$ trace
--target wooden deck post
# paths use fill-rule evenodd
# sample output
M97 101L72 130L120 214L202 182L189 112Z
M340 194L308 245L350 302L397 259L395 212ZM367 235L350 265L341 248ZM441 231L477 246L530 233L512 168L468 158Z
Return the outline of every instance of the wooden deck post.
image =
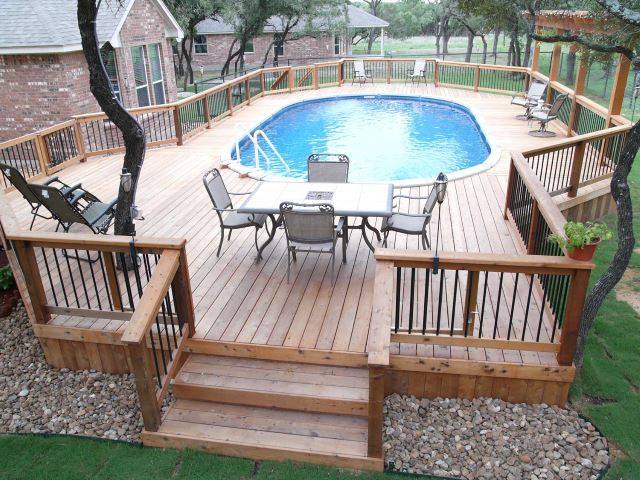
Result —
M174 124L176 136L176 142L178 146L183 145L183 134L181 121L180 114L180 110L179 106L173 106L173 114Z
M567 129L567 135L572 136L575 129L574 127L578 119L578 106L577 97L582 95L584 92L586 78L588 71L588 65L586 59L581 54L578 70L574 87L574 93Z
M31 301L35 322L41 324L45 324L49 322L51 317L46 309L47 299L37 261L33 247L28 242L20 241L14 241L15 251L21 269L25 278L26 287Z
M378 366L369 366L369 384L368 439L368 457L383 458L383 438L382 431L384 423L383 407L384 405L384 385L385 369Z
M122 302L120 290L118 284L115 262L112 253L104 251L100 253L102 255L106 273L109 293L115 310L122 310Z
M438 87L439 85L439 61L440 60L436 59L434 61L434 87Z
M562 44L558 43L555 43L552 52L552 56L550 68L549 79L550 82L556 81L558 77L560 65L562 54ZM553 94L553 88L547 88L547 103L551 103ZM561 29L557 29L555 33L560 34L564 31Z
M337 63L337 72L338 86L342 86L343 82L344 82L343 75L343 71L344 61L341 61Z
M578 190L582 169L583 162L586 146L586 142L582 141L577 143L575 147L571 166L569 186L568 197L576 197Z
M474 82L473 88L474 92L478 92L479 88L480 77L481 73L479 64L475 67Z
M188 326L188 336L191 337L195 331L195 316L192 292L189 275L188 262L184 246L183 246L180 252L179 265L172 282L172 287L175 299L176 313L179 319L183 319Z
M510 162L509 172L508 177L507 189L505 197L505 203L504 212L503 216L505 220L508 219L508 213L510 206L509 201L510 203L511 192L512 192L515 173L515 167L513 161L513 157Z
M248 79L244 81L245 91L245 96L247 103L247 105L250 105L251 101L250 88L250 83L249 79Z
M318 78L318 68L316 64L314 64L313 67L312 79L313 85L313 87L316 91L319 87Z
M227 107L228 106L229 115L233 115L233 105L232 90L232 86L230 86L226 88Z
M577 270L572 277L571 284L567 297L568 299L565 312L565 316L561 332L560 349L557 355L557 360L559 365L572 365L576 349L579 329L589 282L590 270L582 270Z
M39 165L41 174L48 175L48 171L51 160L47 144L43 136L38 133L35 138L36 149L38 152L38 157Z
M532 211L530 228L526 246L528 255L535 255L535 240L537 233L539 222L540 211L538 205L538 201L534 198L532 205Z
M261 94L264 95L265 91L265 82L264 73L261 69L259 76L260 76L260 80Z
M207 127L205 128L210 129L211 127L211 121L209 109L208 95L205 95L202 100L203 106L203 113L205 117L207 123Z
M610 120L611 116L618 115L621 113L625 90L630 69L631 61L625 56L619 53L619 59L611 94L607 119L607 127L610 126Z
M465 335L473 335L475 324L475 319L477 307L478 286L480 275L478 271L468 271L468 277L466 289L463 317L465 324Z
M387 60L386 63L386 78L387 84L390 84L391 83L392 71L392 66L393 68L392 62L391 60Z
M126 345L126 350L132 365L135 378L136 388L145 429L149 431L157 431L161 422L161 413L157 402L155 393L156 387L152 365L153 360L144 340L143 342L136 344L130 344Z
M294 85L295 81L295 77L294 70L290 67L288 67L287 76L288 80L289 92L290 94L293 90Z
M531 72L533 73L538 71L539 67L540 46L540 42L536 40L534 43L533 56L532 54ZM540 26L536 26L536 34L538 34L542 31Z
M84 140L82 134L78 120L74 117L74 123L73 127L74 131L74 137L78 153L81 157L79 162L86 162L86 156Z

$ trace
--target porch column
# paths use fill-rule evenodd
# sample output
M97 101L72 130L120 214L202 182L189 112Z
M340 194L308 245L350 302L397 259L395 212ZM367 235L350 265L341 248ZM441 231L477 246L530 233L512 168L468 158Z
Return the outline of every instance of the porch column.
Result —
M620 114L624 98L624 95L630 69L630 60L625 56L619 53L619 59L610 99L608 121L608 125L611 116L618 115Z
M385 54L384 45L384 41L385 29L383 28L381 28L381 41L380 48L381 56L385 57L384 56Z

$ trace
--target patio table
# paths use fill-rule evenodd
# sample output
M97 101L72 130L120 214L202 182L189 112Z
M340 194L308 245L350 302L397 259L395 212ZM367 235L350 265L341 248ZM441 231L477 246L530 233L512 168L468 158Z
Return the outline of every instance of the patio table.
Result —
M363 239L372 252L374 248L367 236L366 229L371 230L380 242L380 232L368 222L368 217L388 217L392 216L393 185L385 183L322 183L300 182L277 182L263 181L259 185L241 206L237 209L239 213L265 214L269 216L274 226L264 244L259 248L258 259L262 258L262 252L275 236L277 226L281 223L279 207L281 203L286 201L300 203L328 203L332 205L336 216L341 217L360 217L363 221L358 225L349 226L349 229L358 229L362 231Z

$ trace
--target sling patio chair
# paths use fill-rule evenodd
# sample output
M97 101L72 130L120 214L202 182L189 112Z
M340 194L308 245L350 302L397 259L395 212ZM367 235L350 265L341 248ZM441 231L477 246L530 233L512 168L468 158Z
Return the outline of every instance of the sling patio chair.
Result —
M307 158L308 174L308 182L319 183L348 183L349 167L349 159L347 155L341 154L333 154L328 153L324 154L312 154ZM348 242L348 218L342 217L344 239Z
M279 207L282 220L284 224L287 246L287 281L290 281L291 260L296 261L296 252L306 252L327 253L331 255L332 283L335 279L335 254L337 239L342 237L342 251L343 263L346 263L346 244L342 235L343 228L341 219L335 226L335 217L333 205L323 203L304 203L282 202Z
M45 219L50 219L55 218L50 214L49 216L41 214L39 210L43 206L39 199L34 193L31 187L18 169L6 163L0 163L0 169L8 182L19 191L25 200L29 203L31 208L32 220L29 229L31 230L37 217ZM53 177L46 180L42 185L49 186L58 186L63 195L67 196L72 203L75 203L84 192L81 188L81 184L76 184L71 186L59 180L59 177Z
M517 105L525 108L525 114L517 115L516 118L522 120L528 120L532 110L539 105L543 98L546 88L546 84L539 81L533 81L530 85L528 90L525 94L520 93L513 96L510 103L513 105Z
M410 79L413 86L417 82L418 85L422 80L427 85L425 72L426 68L426 60L422 59L422 60L415 60L413 71L408 71L405 80L405 85Z
M362 85L366 83L369 79L373 84L373 78L370 70L366 69L365 68L363 60L354 60L353 65L353 69L352 86L356 81Z
M564 104L568 97L568 94L558 94L552 104L547 104L539 108L533 109L530 114L529 122L539 122L539 129L528 131L529 135L536 137L552 137L557 136L555 132L547 130L548 124L557 118L560 110Z
M420 196L394 195L393 199L402 198L412 200L426 200L422 212L417 214L394 212L391 217L383 219L381 230L383 234L383 246L387 247L388 234L392 231L409 235L420 235L422 240L422 245L425 250L431 248L429 240L427 236L427 228L432 217L432 213L438 199L438 192L435 184L427 197ZM446 176L442 173L437 176L437 181L444 182L444 188L446 193L447 180Z
M219 244L216 255L219 257L222 247L225 233L225 229L228 230L228 240L230 240L232 230L250 227L254 227L255 231L254 240L256 248L259 252L258 240L257 239L259 230L265 225L267 215L239 213L233 206L231 195L248 195L253 192L232 193L228 191L221 175L218 169L214 168L204 174L203 179L203 183L218 216L221 229Z
M70 198L64 195L62 191L54 186L29 184L42 205L52 213L54 219L58 221L57 231L61 226L64 232L68 232L71 226L77 224L84 225L96 234L106 234L114 220L117 198L107 203L101 201L94 195L82 189L77 199L72 202Z

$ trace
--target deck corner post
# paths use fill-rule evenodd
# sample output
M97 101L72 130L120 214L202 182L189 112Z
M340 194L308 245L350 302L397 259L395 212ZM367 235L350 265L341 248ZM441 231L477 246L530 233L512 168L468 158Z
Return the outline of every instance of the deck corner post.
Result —
M577 345L577 340L580 328L580 324L587 292L590 274L590 269L580 269L575 271L572 276L570 289L567 296L568 300L566 307L564 320L561 331L560 345L560 349L557 354L557 361L559 365L566 366L572 365Z
M514 162L512 157L511 159L509 169L507 187L505 198L505 205L503 217L506 221L508 218L508 212L510 208L510 200L515 174L515 167Z
M369 365L369 394L368 427L367 448L368 456L375 458L382 458L384 454L383 449L383 431L384 417L383 413L385 385L384 383L385 375L385 367L374 365Z
M180 115L180 109L179 105L174 105L173 110L173 115L174 125L176 137L176 142L177 146L183 146L183 136L182 125Z
M135 378L136 388L145 429L149 431L157 431L161 423L161 411L156 399L155 391L156 385L154 375L152 369L152 361L151 354L146 347L146 340L137 344L127 344L125 347L130 360Z
M19 241L14 241L14 249L25 280L27 290L34 315L35 323L42 324L48 323L51 318L50 313L46 310L47 299L36 257L33 247L29 242Z
M582 171L583 161L587 142L581 141L576 144L571 165L569 186L568 197L572 198L577 196Z
M175 298L176 313L179 319L182 318L188 326L187 336L192 337L195 331L195 316L192 292L189 274L188 263L184 245L180 252L179 263L178 268L172 282L172 287Z

